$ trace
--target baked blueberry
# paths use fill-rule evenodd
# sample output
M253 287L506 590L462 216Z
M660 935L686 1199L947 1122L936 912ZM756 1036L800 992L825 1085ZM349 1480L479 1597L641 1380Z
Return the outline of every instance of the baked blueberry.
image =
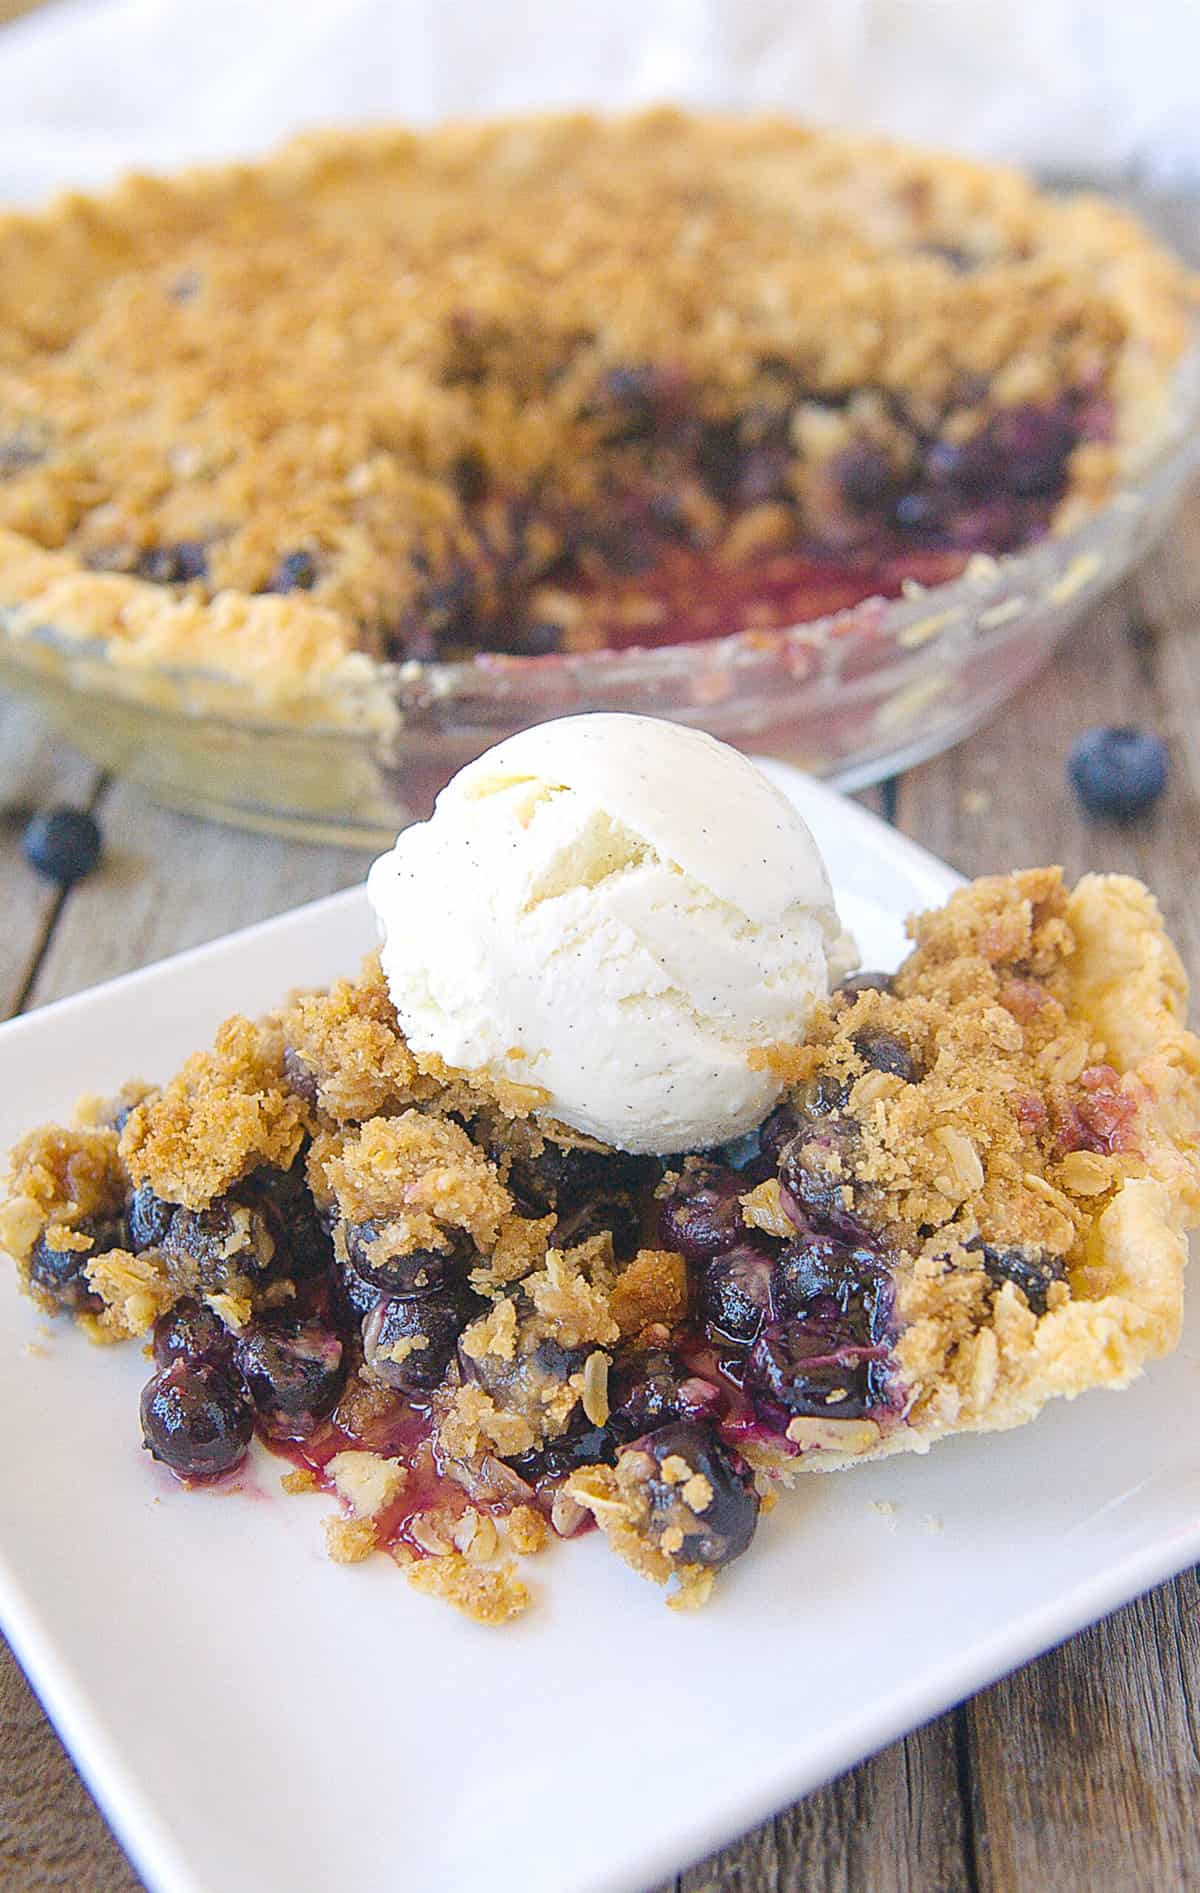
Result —
M314 1321L285 1324L263 1324L250 1328L236 1343L236 1363L250 1392L258 1418L267 1431L278 1437L303 1438L334 1409L346 1377L344 1345L335 1333Z
M651 1536L660 1540L681 1532L682 1540L670 1553L681 1564L698 1564L715 1568L725 1566L748 1549L758 1522L759 1500L752 1473L742 1457L720 1439L714 1428L701 1421L680 1421L669 1424L639 1440L629 1451L648 1458L645 1489L651 1508Z
M819 1331L796 1319L769 1323L760 1334L749 1355L746 1372L747 1389L789 1415L857 1418L866 1413L869 1402L868 1357L860 1346Z
M199 1360L208 1359L228 1363L233 1357L234 1339L215 1311L197 1300L189 1297L181 1300L159 1318L153 1329L153 1357L160 1367L168 1366L177 1359Z
M462 1279L469 1265L470 1245L463 1237L448 1234L446 1248L409 1247L403 1230L381 1221L371 1220L358 1224L346 1223L343 1230L349 1263L362 1280L386 1294L407 1297L432 1293Z
M267 589L275 593L287 593L299 590L309 591L315 585L318 575L317 563L311 552L304 550L296 550L284 556L277 567Z
M906 1082L913 1082L918 1075L918 1065L911 1052L895 1035L879 1028L870 1027L856 1035L853 1041L855 1050L871 1069L899 1077Z
M120 1219L87 1217L79 1219L62 1234L90 1239L87 1248L57 1248L49 1241L50 1231L43 1232L34 1245L29 1260L29 1280L61 1310L75 1314L99 1312L104 1303L91 1289L85 1273L86 1265L93 1257L124 1246L126 1229Z
M522 1214L539 1217L555 1209L563 1213L595 1195L636 1190L653 1171L653 1165L641 1158L578 1147L568 1147L547 1139L541 1152L534 1156L518 1156L512 1161L506 1181Z
M834 987L833 998L838 1001L851 1001L863 992L874 991L890 994L894 989L894 977L881 971L865 970L847 975Z
M853 1176L853 1161L861 1138L856 1123L851 1119L828 1114L801 1120L801 1128L782 1152L779 1163L780 1199L785 1213L798 1228L825 1227L852 1240L864 1232L862 1222L845 1200Z
M324 1273L331 1265L333 1252L329 1231L322 1223L305 1180L303 1156L287 1171L271 1167L259 1170L237 1189L238 1198L254 1208L263 1218L276 1245L273 1271L299 1281Z
M843 450L835 459L832 470L843 497L855 511L870 512L883 507L894 495L897 483L896 470L891 458L883 448L871 442L861 441Z
M1039 1317L1046 1314L1049 1288L1053 1283L1066 1280L1066 1270L1062 1258L1043 1251L1016 1247L997 1247L984 1243L970 1243L967 1248L980 1248L985 1273L997 1289L1009 1281L1024 1295L1032 1312Z
M376 1380L405 1392L429 1392L441 1384L462 1332L486 1305L465 1286L413 1298L382 1296L364 1318L362 1331L365 1362Z
M887 1332L892 1297L890 1273L881 1252L872 1245L847 1243L832 1235L808 1231L784 1247L775 1258L771 1274L770 1305L773 1319L801 1318L805 1325L868 1346L878 1343Z
M253 1431L253 1407L248 1389L239 1374L224 1365L208 1360L177 1359L154 1375L143 1390L140 1409L144 1444L152 1455L181 1477L194 1478L214 1476L234 1469L244 1457Z
M619 1261L629 1261L639 1247L640 1221L629 1198L597 1196L584 1200L560 1219L554 1235L555 1245L564 1249L578 1245L598 1235L611 1234L614 1256Z
M614 1360L608 1379L611 1422L626 1440L634 1438L680 1416L683 1410L681 1391L687 1380L687 1371L664 1350L637 1351L632 1349Z
M547 1414L568 1381L581 1372L592 1349L589 1345L568 1346L547 1332L542 1318L528 1314L520 1316L512 1351L475 1350L468 1335L458 1348L459 1368L464 1380L475 1382L501 1407L528 1420L539 1438L553 1429L547 1425Z
M576 1409L575 1423L553 1440L524 1454L508 1459L505 1463L529 1484L535 1486L544 1481L558 1481L583 1466L614 1463L625 1435L612 1425L596 1426L587 1422L580 1409Z
M748 1344L754 1340L766 1317L770 1295L772 1260L764 1246L748 1239L704 1262L698 1277L698 1310L706 1331L712 1338Z
M566 633L563 626L547 620L540 620L523 625L514 632L512 648L516 655L531 657L541 657L558 654L563 650Z
M1077 439L1075 428L1061 407L1025 404L998 411L989 425L988 432L1003 482L1010 492L1023 498L1052 498L1060 494L1067 482L1067 462Z
M762 1156L773 1168L777 1168L782 1152L797 1134L800 1127L800 1117L795 1105L785 1100L773 1110L760 1127L758 1136Z
M277 1244L264 1215L232 1193L215 1199L205 1210L195 1210L182 1206L173 1206L165 1229L156 1244L168 1257L188 1259L203 1289L210 1291L223 1288L233 1276L262 1281L276 1262Z
M702 1163L683 1169L672 1182L659 1207L660 1234L665 1245L694 1261L715 1255L743 1240L746 1234L740 1199L745 1187L745 1178L729 1167L711 1163Z
M203 543L196 541L182 541L149 548L140 555L137 565L138 576L155 583L166 584L186 583L204 579L207 575L207 550Z
M160 1245L167 1235L176 1206L159 1197L145 1184L135 1190L131 1199L127 1217L131 1249L136 1253Z

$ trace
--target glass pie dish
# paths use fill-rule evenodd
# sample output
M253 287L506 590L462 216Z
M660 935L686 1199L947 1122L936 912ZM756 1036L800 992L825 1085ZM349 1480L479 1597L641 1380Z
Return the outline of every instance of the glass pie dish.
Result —
M972 557L959 578L928 588L909 583L899 599L874 598L806 623L666 646L521 657L486 652L458 662L364 663L358 677L270 712L255 707L242 688L214 673L179 667L121 665L100 642L69 636L52 624L17 631L10 614L0 611L0 682L40 705L60 732L97 762L135 781L163 803L207 818L313 841L380 847L406 822L427 816L436 792L464 762L529 723L586 711L633 711L685 722L850 790L891 774L961 740L1034 674L1069 628L1142 557L1162 531L1200 456L1200 347L1194 342L1177 371L1169 430L1139 474L1074 529L1013 554Z

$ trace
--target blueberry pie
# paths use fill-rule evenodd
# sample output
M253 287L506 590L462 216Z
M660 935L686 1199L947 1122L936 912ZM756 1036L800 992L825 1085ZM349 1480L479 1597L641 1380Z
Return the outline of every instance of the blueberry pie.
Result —
M652 645L800 623L870 595L954 576L972 555L1008 552L1079 520L1152 453L1164 431L1173 373L1187 343L1191 292L1185 272L1126 215L1091 198L1058 201L1007 170L768 120L737 121L659 111L619 120L572 116L311 137L260 163L128 181L109 196L61 198L47 213L0 222L0 603L12 634L102 640L122 665L180 665L236 679L276 703L393 661Z
M291 1463L285 1486L337 1495L329 1550L349 1562L382 1548L423 1588L492 1623L528 1602L517 1560L598 1523L616 1552L687 1605L703 1601L718 1570L745 1552L776 1482L1031 1419L1050 1397L1125 1384L1179 1335L1186 1226L1200 1220L1200 1047L1182 1026L1186 981L1150 895L1129 878L1088 875L1071 891L1053 868L976 882L912 924L913 952L895 974L850 974L815 1009L803 1041L759 1048L783 1093L763 1123L722 1148L656 1157L623 1153L538 1112L534 1088L482 1082L414 1052L402 1033L378 962L257 1022L236 1016L165 1085L83 1102L73 1125L37 1129L15 1148L0 1230L25 1290L46 1313L68 1313L98 1341L150 1336L153 1359L140 1410L145 1447L184 1480L210 1480L237 1468L254 1433Z

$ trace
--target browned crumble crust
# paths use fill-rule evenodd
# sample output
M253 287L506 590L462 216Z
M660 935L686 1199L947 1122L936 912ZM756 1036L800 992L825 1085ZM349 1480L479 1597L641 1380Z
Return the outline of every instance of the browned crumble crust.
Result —
M1179 1336L1187 1228L1200 1220L1200 1045L1185 1028L1186 979L1150 894L1128 877L1088 875L1070 892L1055 868L977 881L911 925L915 948L888 992L869 991L833 1005L815 1020L810 1043L774 1060L807 1096L824 1082L844 1087L856 1132L841 1205L883 1232L896 1251L897 1356L907 1387L903 1430L853 1423L797 1422L789 1437L812 1450L796 1464L820 1466L925 1445L943 1432L1010 1426L1032 1416L1050 1395L1128 1382L1146 1359L1171 1349ZM998 1283L985 1267L984 1249L1036 1259L1046 1278L1044 1306L1034 1306L1017 1279ZM873 1068L861 1049L877 1031L904 1043L922 1076L913 1084ZM778 1185L767 1184L750 1199L748 1218L769 1229L779 1217Z
M235 1016L221 1027L213 1052L196 1053L163 1091L134 1109L121 1134L121 1159L135 1185L149 1184L162 1198L199 1210L262 1164L288 1169L300 1150L305 1128L305 1102L288 1089L284 1065L284 1039L279 1025L272 1020L257 1024Z
M901 481L919 441L962 445L999 410L1084 398L1106 422L1083 427L1054 516L1063 526L1096 505L1151 451L1163 430L1171 373L1186 343L1190 291L1185 273L1127 215L1093 198L1056 201L1010 170L770 120L723 120L660 110L613 121L578 115L300 139L266 162L127 181L107 197L64 196L48 212L0 221L0 597L19 634L50 624L74 638L106 640L119 663L205 666L275 700L302 696L382 655L448 656L493 638L517 598L531 631L548 625L574 649L598 640L574 581L612 569L595 505L610 523L629 494L670 501L672 531L728 568L808 534L836 549L861 533L836 481L837 454L850 442L883 454ZM705 469L735 423L741 447L767 446L733 497ZM683 406L705 436L646 454L647 418L665 442Z
M518 1112L518 1099L416 1061L403 1043L375 959L355 979L297 997L263 1022L235 1018L160 1091L132 1085L110 1104L84 1099L75 1126L35 1130L14 1149L0 1232L24 1287L46 1312L70 1311L97 1340L143 1333L183 1296L198 1298L239 1334L313 1304L295 1244L318 1238L335 1295L358 1295L342 1328L350 1368L331 1419L337 1450L287 1479L288 1490L332 1489L343 1509L326 1527L332 1557L354 1562L381 1547L411 1567L411 1581L489 1623L514 1615L529 1599L508 1561L596 1519L619 1554L688 1605L704 1600L716 1567L745 1548L766 1479L926 1446L945 1432L1013 1426L1054 1395L1123 1384L1178 1337L1186 1226L1200 1220L1200 1047L1184 1027L1185 979L1150 895L1122 876L1088 876L1070 891L1055 868L974 882L911 927L915 950L891 981L835 993L802 1046L762 1048L787 1085L782 1156L746 1176L739 1216L776 1268L814 1243L882 1280L871 1331L881 1381L852 1402L850 1382L789 1412L750 1406L741 1380L721 1392L702 1323L703 1272L652 1235L657 1203L704 1170L693 1156L648 1166ZM380 1312L410 1294L418 1315L392 1331L379 1326ZM397 1419L424 1413L417 1443L396 1445ZM439 1341L438 1309L454 1314L451 1342ZM611 1438L606 1464L586 1455Z

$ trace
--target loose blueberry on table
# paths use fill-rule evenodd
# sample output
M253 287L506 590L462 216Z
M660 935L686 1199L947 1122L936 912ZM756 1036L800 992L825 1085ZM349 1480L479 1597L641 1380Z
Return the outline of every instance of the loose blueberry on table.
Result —
M102 846L100 829L92 816L85 811L61 808L38 813L30 820L23 835L22 844L26 859L43 877L68 887L92 873L100 861Z
M1130 726L1103 726L1088 731L1072 746L1067 767L1069 781L1087 814L1126 822L1149 811L1160 798L1168 782L1169 760L1166 746L1155 733Z
M1174 956L1146 891L1119 877L1088 877L1070 892L1053 869L977 882L914 924L914 950L897 974L859 972L837 986L802 1045L773 1048L785 1094L756 1131L722 1150L635 1159L518 1112L456 1074L422 1072L399 1033L378 963L257 1023L236 1019L171 1083L84 1107L75 1125L37 1130L16 1147L0 1231L29 1296L102 1339L151 1334L153 1371L140 1400L143 1441L153 1459L191 1485L238 1476L254 1436L289 1464L286 1486L336 1494L329 1549L345 1562L384 1550L423 1588L492 1623L529 1601L515 1559L597 1523L621 1557L692 1605L751 1544L764 1501L795 1476L1030 1418L1051 1394L1119 1383L1175 1338L1182 1227L1200 1208L1200 1049L1178 1023Z

